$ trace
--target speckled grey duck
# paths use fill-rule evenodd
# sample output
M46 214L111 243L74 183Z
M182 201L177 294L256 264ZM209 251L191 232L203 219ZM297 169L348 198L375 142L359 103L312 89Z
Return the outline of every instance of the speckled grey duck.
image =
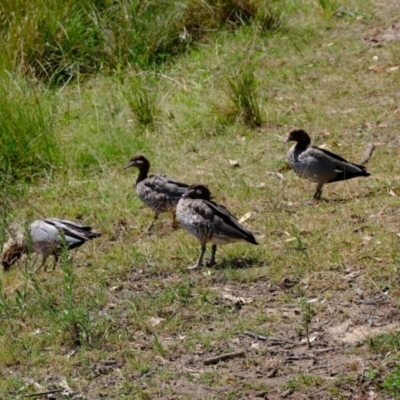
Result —
M177 217L182 226L199 240L201 244L201 252L198 260L195 265L188 267L189 270L195 269L203 265L203 257L206 250L206 243L212 242L212 251L210 260L205 264L208 266L215 264L215 256L218 245L224 245L237 242L247 242L258 245L252 233L242 226L232 214L223 206L212 201L209 189L203 185L190 185L187 191L180 200L177 206Z
M296 129L288 132L286 142L293 141L297 143L289 149L287 156L290 166L297 175L301 177L317 183L314 199L320 199L322 192L323 185L327 183L351 179L358 177L366 177L370 175L366 170L365 166L351 163L336 154L324 149L313 146L310 146L311 142L309 135L302 129Z
M173 211L173 225L175 225L175 212L176 206L179 200L186 191L189 185L172 179L164 175L148 175L150 164L147 158L143 155L136 155L131 158L128 164L125 165L125 169L132 167L135 167L139 169L139 173L136 182L136 191L140 199L155 212L154 218L148 227L147 231L151 230L160 213L169 211Z
M47 218L49 219L37 220L30 224L29 237L24 237L19 241L15 243L11 242L9 246L3 252L1 261L3 266L6 271L24 254L33 252L43 255L43 260L39 267L45 265L47 258L51 255L55 257L53 270L65 244L67 251L81 246L87 241L101 236L101 233L93 232L90 226L83 226L67 220L63 220L55 218Z

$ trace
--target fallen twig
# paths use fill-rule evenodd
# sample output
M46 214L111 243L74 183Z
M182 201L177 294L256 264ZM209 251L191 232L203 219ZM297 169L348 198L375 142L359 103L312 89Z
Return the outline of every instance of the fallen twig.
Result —
M290 363L295 361L308 360L315 360L315 358L311 356L307 355L302 355L304 356L288 356L285 360L284 362L286 363Z
M52 390L41 392L34 393L26 395L21 396L21 397L26 398L31 397L35 397L42 396L55 393L63 392L65 390L63 389L55 389L53 390Z
M339 350L335 347L327 347L329 348L319 349L313 349L312 351L319 354L327 352L334 350Z
M367 145L365 153L363 158L360 162L360 165L363 165L367 163L371 157L375 148L375 146L372 142Z
M253 333L249 331L245 331L244 334L259 340L268 340L268 337L264 336L254 333Z
M383 304L388 303L387 299L381 298L379 299L374 299L358 300L354 300L354 303L357 304L373 305L382 303Z
M279 339L271 337L267 339L269 340L271 345L289 344L296 346L300 345L303 343L297 342L296 342L284 339Z
M281 339L259 335L255 333L248 331L244 331L244 334L254 338L260 340L266 341L267 339L269 341L271 345L275 345L286 344L297 345L302 344L296 342L285 339Z
M205 365L217 364L220 361L224 361L232 359L238 357L242 357L245 355L245 351L243 350L239 350L239 351L228 353L222 354L218 356L212 357L204 360L203 363Z

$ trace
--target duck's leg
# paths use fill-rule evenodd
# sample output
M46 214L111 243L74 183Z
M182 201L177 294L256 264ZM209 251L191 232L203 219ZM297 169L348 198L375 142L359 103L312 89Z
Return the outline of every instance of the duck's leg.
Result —
M151 232L152 229L154 224L157 220L159 216L160 212L156 211L153 219L149 226L148 225L147 232Z
M176 210L174 209L172 213L172 216L173 220L172 225L173 229L175 229L179 228L179 224L180 225L176 218Z
M215 257L216 252L217 248L217 245L215 244L212 245L212 250L210 259L207 261L206 266L211 266L216 264Z
M319 200L320 200L322 194L322 190L323 184L317 184L316 189L316 191L314 195L314 199Z
M59 255L60 254L56 253L54 255L54 261L52 270L54 271L58 261Z
M48 270L47 269L45 263L46 265L47 258L48 256L43 255L42 257L42 261L40 265L34 270L35 273L39 271L40 270L43 265L44 267L44 271Z
M206 244L201 244L201 251L200 255L196 264L188 267L187 269L189 270L193 270L203 266L203 260L204 254L206 250Z

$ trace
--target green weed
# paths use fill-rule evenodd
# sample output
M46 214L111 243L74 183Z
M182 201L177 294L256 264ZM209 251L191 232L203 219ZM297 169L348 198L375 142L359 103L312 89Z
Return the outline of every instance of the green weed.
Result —
M391 333L386 333L373 336L367 339L367 343L373 351L381 353L385 353L391 351L398 351L400 348L400 332L389 332Z
M244 66L237 72L230 76L226 77L228 86L226 90L231 103L231 109L228 115L230 114L236 118L243 121L251 127L257 127L261 126L263 121L258 98L256 81L254 75L254 69L248 64Z
M304 298L302 298L300 303L302 312L301 318L302 320L301 324L304 331L307 339L309 349L313 346L310 340L310 329L312 320L316 315L317 314L315 310L309 302Z
M51 175L60 164L61 158L54 132L54 123L52 109L50 105L51 95L31 86L24 84L19 84L15 81L3 78L0 82L0 169L1 181L5 183L20 180L28 182L34 181L38 177L47 174Z
M255 2L232 0L221 2L201 2L194 0L176 3L154 0L118 2L114 3L106 0L98 2L89 0L64 2L60 1L32 1L28 10L12 1L8 0L1 3L0 10L3 16L0 28L3 39L0 45L0 60L1 70L24 74L44 80L59 87L82 75L100 71L117 71L126 66L134 64L144 68L151 68L190 48L192 44L207 36L210 31L226 26L230 28L240 26L257 17L261 25L267 29L275 29L281 17L270 8L264 7L262 1Z
M125 95L129 106L139 124L146 128L153 128L156 121L157 116L159 113L157 101L156 88L150 89L152 88L147 87L142 84L132 85L130 91Z
M389 376L386 378L382 384L382 387L388 392L392 395L394 395L394 399L398 399L400 396L400 368L396 367L391 371L391 372Z

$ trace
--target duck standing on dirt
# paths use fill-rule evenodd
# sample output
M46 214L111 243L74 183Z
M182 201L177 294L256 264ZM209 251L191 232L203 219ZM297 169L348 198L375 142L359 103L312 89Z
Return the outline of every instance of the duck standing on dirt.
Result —
M179 201L177 208L177 217L182 226L199 240L201 244L201 252L198 260L195 265L188 267L189 271L202 266L203 257L206 249L206 243L212 242L212 251L210 260L205 264L208 266L215 264L215 256L218 245L224 245L237 242L247 242L258 245L252 233L243 227L231 213L223 206L212 201L209 189L203 185L191 185Z
M135 167L139 169L139 174L136 181L136 191L140 199L155 212L154 218L147 229L148 233L152 229L153 225L158 218L161 212L173 211L173 224L175 227L175 212L176 206L179 200L186 191L189 185L187 184L176 181L164 175L148 175L150 164L147 158L143 155L136 155L131 158L128 164L125 165L125 169L132 167Z
M323 185L327 183L351 179L362 176L366 177L371 175L366 170L365 166L351 163L336 154L321 148L310 146L311 142L309 135L303 129L296 129L288 132L285 142L293 141L297 143L289 149L287 154L289 165L297 175L301 177L317 183L314 199L319 200L321 196Z
M24 237L15 243L12 239L8 247L3 252L1 261L3 266L6 271L24 254L35 252L42 255L43 259L41 264L38 269L46 263L48 256L52 255L55 258L53 268L54 269L57 263L59 256L64 248L70 250L81 246L87 241L101 236L101 233L93 232L91 226L83 226L67 220L63 220L55 218L47 218L49 219L37 220L30 225L29 233L29 237Z

